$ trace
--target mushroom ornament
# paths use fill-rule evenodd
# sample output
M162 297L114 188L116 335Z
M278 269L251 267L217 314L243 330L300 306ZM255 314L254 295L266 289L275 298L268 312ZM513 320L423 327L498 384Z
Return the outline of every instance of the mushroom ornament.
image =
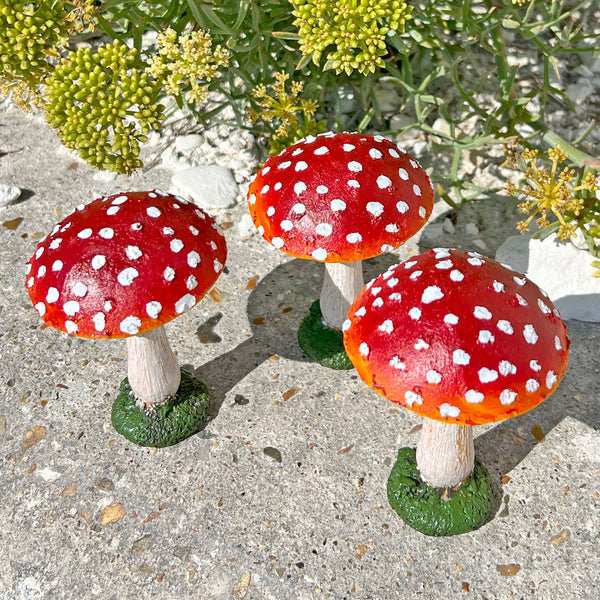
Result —
M428 535L450 535L472 530L486 521L492 509L492 489L487 469L474 458L473 426L513 417L532 409L555 391L567 368L569 344L565 325L553 304L537 286L521 274L474 252L463 252L437 248L391 267L364 288L351 307L343 327L347 352L363 380L381 395L425 417L417 449L402 448L388 481L388 498L392 506L410 526Z
M156 190L148 192L130 192L99 198L86 205L81 205L60 223L39 244L27 267L26 287L35 308L45 323L68 334L86 338L126 338L128 353L128 377L122 382L120 393L113 406L112 423L118 431L133 442L147 446L164 446L174 444L200 430L208 414L209 396L203 384L180 369L167 340L163 325L193 307L212 286L223 269L226 257L226 246L223 234L213 219L196 206L179 197Z
M250 185L248 195L250 214L261 235L275 247L293 256L325 263L325 276L320 298L311 308L310 314L300 327L299 340L301 347L310 358L333 368L352 368L344 350L341 329L350 305L364 284L361 261L391 251L416 233L425 223L432 211L434 195L428 176L418 162L401 148L383 137L352 133L330 133L309 136L267 160Z

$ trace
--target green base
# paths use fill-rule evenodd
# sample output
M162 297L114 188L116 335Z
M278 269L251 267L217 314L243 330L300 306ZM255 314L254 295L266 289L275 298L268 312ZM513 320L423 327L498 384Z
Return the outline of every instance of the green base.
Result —
M151 414L146 413L135 403L127 377L121 382L119 394L113 404L111 419L115 429L130 441L140 446L157 447L164 447L176 444L201 430L208 415L210 404L210 398L207 387L201 382L182 370L181 375L181 383L173 400L166 402L160 406Z
M401 448L398 453L398 458L389 476L387 488L388 499L392 507L410 527L430 536L444 536L455 535L471 531L482 525L488 518L493 508L493 490L490 476L483 464L476 459L473 474L455 491L449 490L447 500L441 499L437 491L422 481L416 463L416 450L411 448Z
M344 347L342 331L330 328L323 324L323 319L318 299L311 305L309 314L302 322L298 331L298 343L307 356L313 360L328 368L339 370L353 369L353 365L347 355Z

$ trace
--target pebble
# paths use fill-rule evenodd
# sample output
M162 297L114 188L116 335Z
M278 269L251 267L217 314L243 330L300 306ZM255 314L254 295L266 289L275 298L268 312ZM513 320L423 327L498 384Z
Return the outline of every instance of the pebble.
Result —
M17 186L1 183L0 184L0 206L5 206L19 199L21 195L21 190Z
M444 220L443 225L442 227L444 232L451 234L455 233L455 226L450 218L449 217L445 219Z
M190 197L198 206L207 209L231 208L236 202L238 188L231 170L223 166L213 165L211 166L199 166L186 168L176 173L171 180L175 193Z
M579 105L586 101L594 92L594 88L590 80L586 77L580 77L576 83L568 85L565 91L566 96L576 105Z
M593 277L595 270L591 263L593 258L587 251L579 249L569 242L559 242L554 235L543 240L535 239L530 236L511 236L497 249L496 260L510 265L517 271L525 274L543 290L547 293L560 312L563 319L574 319L591 322L600 322L600 279Z
M426 141L420 141L422 140L415 142L412 149L414 154L416 158L420 158L421 157L427 152L428 148L428 142Z
M241 217L236 227L238 234L242 240L247 240L251 238L256 232L256 227L249 213L244 213Z
M185 153L189 152L193 150L197 147L204 143L204 137L199 134L187 134L175 138L175 148L177 152Z
M116 172L102 170L94 173L92 177L94 181L102 183L109 183L115 180L118 176Z
M473 223L467 223L465 226L465 234L471 236L476 236L480 234L477 224Z

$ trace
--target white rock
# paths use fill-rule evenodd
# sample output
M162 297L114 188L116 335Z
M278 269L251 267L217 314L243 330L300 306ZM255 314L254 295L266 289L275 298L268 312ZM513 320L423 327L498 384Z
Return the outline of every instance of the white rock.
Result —
M434 122L432 126L435 130L451 138L451 130L450 123L443 118L439 116Z
M592 83L586 77L580 77L576 84L571 84L567 86L565 93L570 100L576 105L582 104L586 100L593 94L594 90Z
M237 225L237 231L241 239L244 240L250 239L257 231L256 227L249 213L244 213L240 219Z
M118 177L116 172L107 171L103 170L104 171L98 171L93 174L93 180L103 183L108 183L113 181Z
M422 231L422 236L427 239L432 240L440 237L444 232L443 228L443 224L439 223L433 223L429 222Z
M420 158L422 156L427 152L428 147L428 143L425 141L418 141L414 143L413 148L413 152L416 158Z
M5 206L9 204L18 200L21 195L21 190L17 186L6 184L0 183L0 206Z
M476 223L467 223L465 226L465 233L470 236L475 236L479 235L479 229Z
M175 138L175 148L177 152L185 153L189 152L193 150L204 142L204 138L199 134L189 134L187 135L182 135Z
M487 249L487 245L484 240L477 238L479 239L474 239L472 240L472 244L478 248L479 250L486 251Z
M191 167L180 171L172 176L172 183L175 193L190 197L199 206L207 209L231 207L235 204L238 188L231 170L221 165Z
M600 322L600 279L593 277L594 269L591 264L593 257L587 252L577 248L569 242L562 243L554 236L541 240L519 235L510 237L497 249L496 260L511 265L515 270L525 274L549 295L564 319L575 319L592 322Z
M452 221L449 217L448 217L444 219L443 226L443 231L447 233L452 234L455 232L455 226Z

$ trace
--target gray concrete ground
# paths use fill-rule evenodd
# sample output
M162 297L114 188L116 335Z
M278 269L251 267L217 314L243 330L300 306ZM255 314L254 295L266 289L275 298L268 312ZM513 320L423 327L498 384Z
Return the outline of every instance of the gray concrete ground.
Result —
M419 418L376 395L352 372L333 372L307 362L296 345L294 332L319 290L323 265L287 258L257 237L241 241L235 224L226 230L229 249L228 272L217 281L215 293L167 327L168 335L181 363L198 374L214 392L211 419L203 432L172 448L155 450L136 447L117 435L110 425L110 405L126 369L124 343L75 339L43 326L24 289L24 265L34 251L36 242L73 208L100 193L169 186L170 172L158 169L105 183L93 180L94 171L59 151L59 140L38 120L0 109L0 147L17 151L0 156L0 181L25 189L21 202L0 209L0 449L0 598L7 600L101 599L210 600L240 599L265 600L438 598L509 599L534 598L563 600L600 597L600 401L599 376L600 325L569 321L572 346L570 368L558 391L544 404L522 417L477 430L476 451L489 468L497 490L493 519L473 533L442 539L428 538L408 528L388 506L384 487L398 447L417 443ZM426 232L420 243L366 264L367 278L409 253L425 249ZM224 227L237 223L247 208L243 204L214 216ZM491 252L501 240L496 225L487 239Z

